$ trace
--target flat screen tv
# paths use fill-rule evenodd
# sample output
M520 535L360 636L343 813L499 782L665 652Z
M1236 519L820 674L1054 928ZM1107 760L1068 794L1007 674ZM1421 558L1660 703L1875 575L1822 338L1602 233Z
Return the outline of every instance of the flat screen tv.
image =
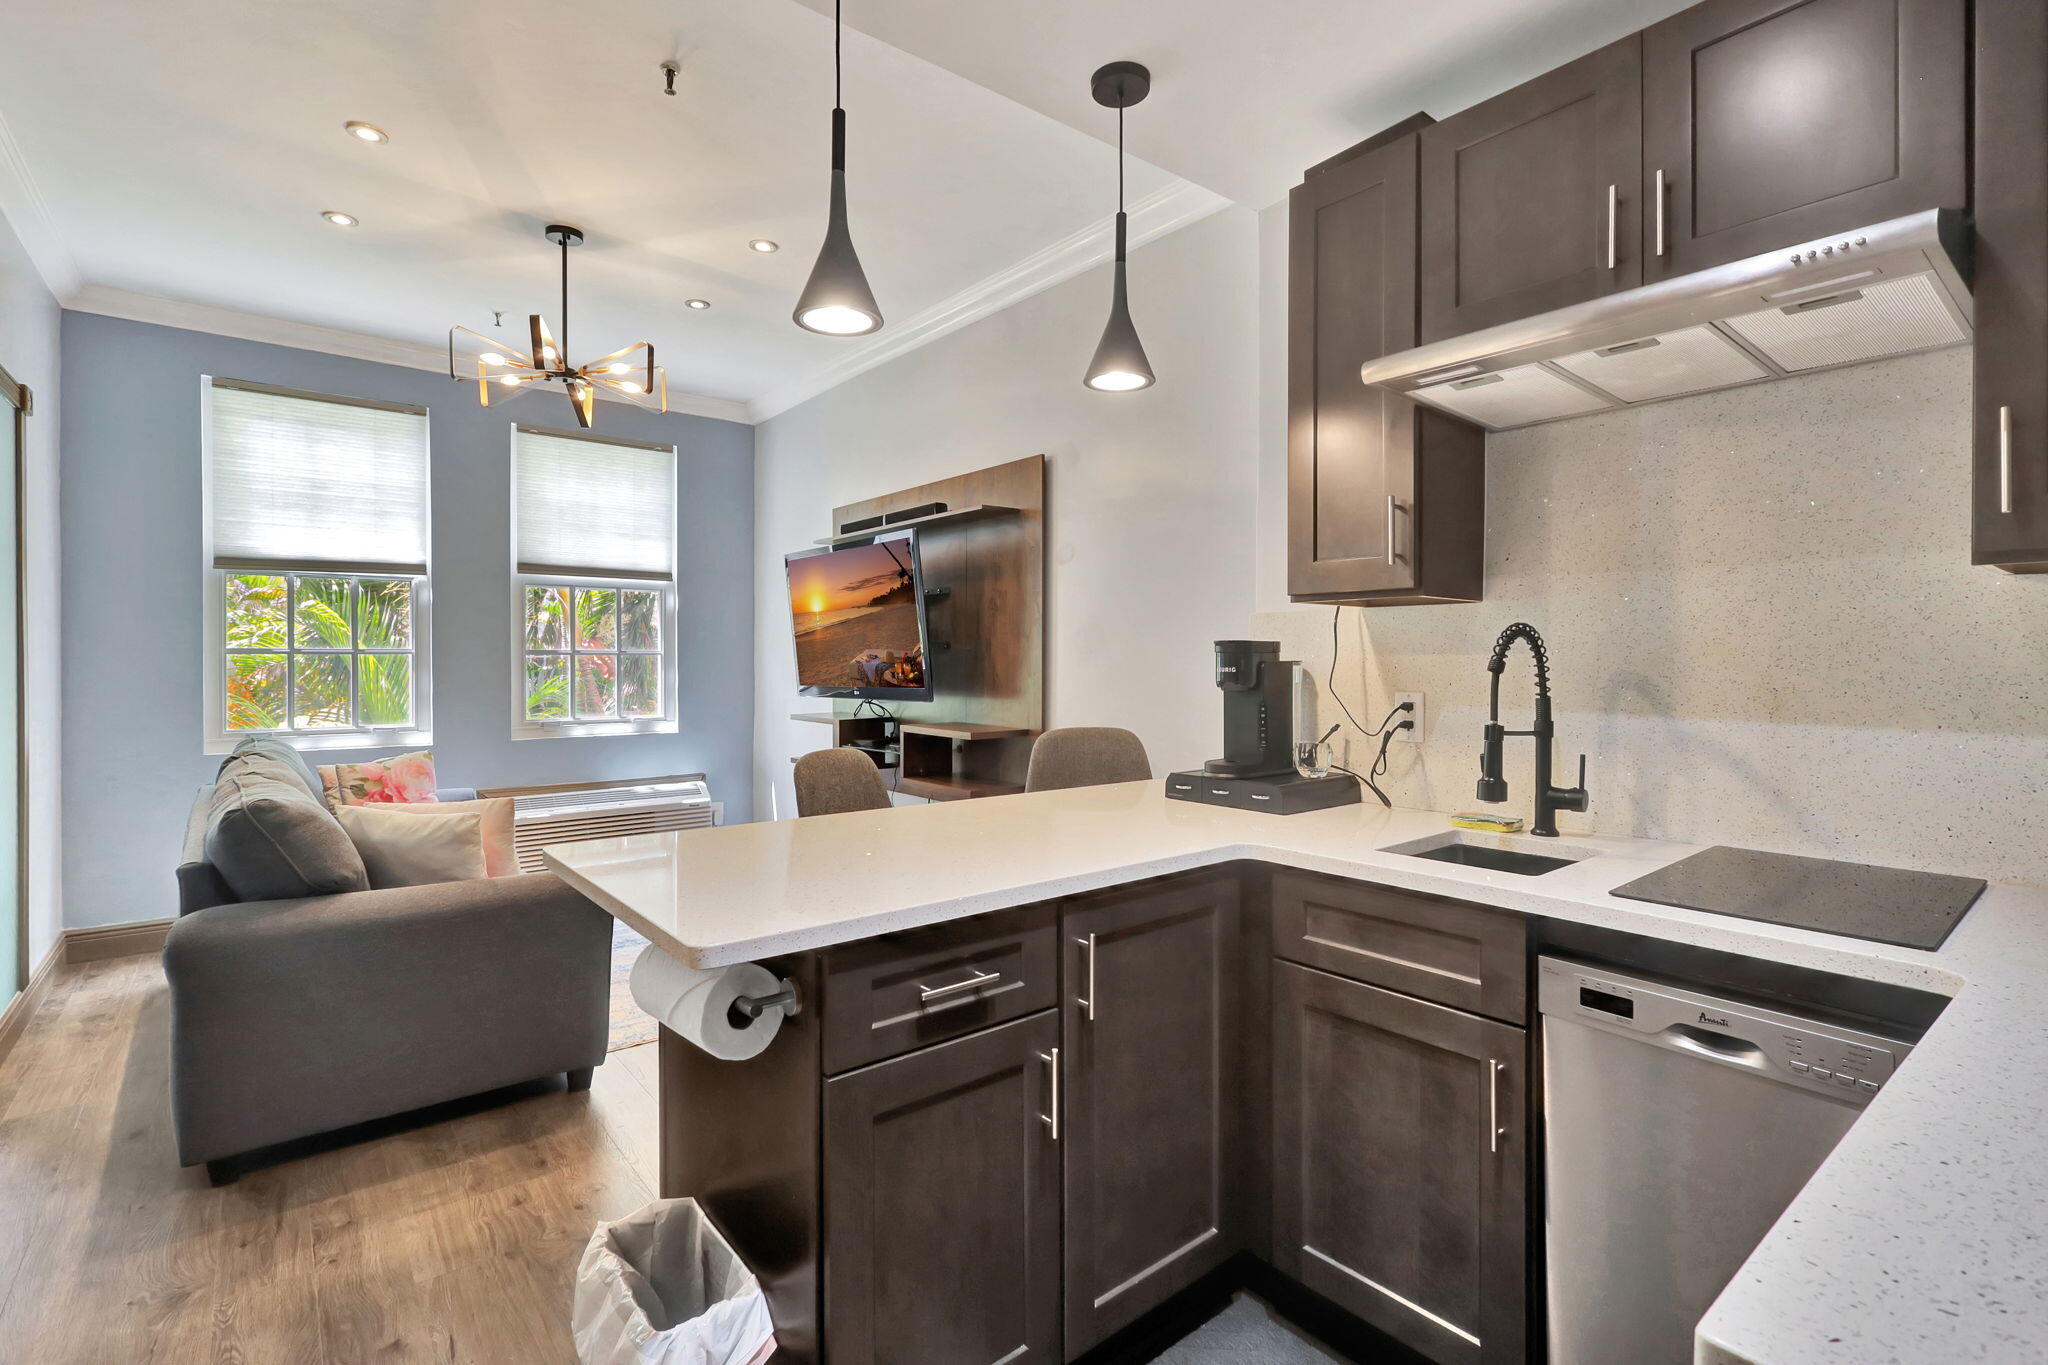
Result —
M869 540L785 555L799 688L807 696L926 702L932 698L924 591L914 531L879 532Z

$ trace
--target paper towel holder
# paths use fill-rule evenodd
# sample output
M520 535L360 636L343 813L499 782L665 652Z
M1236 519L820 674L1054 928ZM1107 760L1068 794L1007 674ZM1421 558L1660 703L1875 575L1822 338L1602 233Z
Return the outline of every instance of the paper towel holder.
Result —
M735 997L728 1010L735 1027L742 1027L756 1020L769 1009L781 1008L787 1016L793 1017L801 1013L801 1002L796 984L791 978L781 978L781 989L773 994L756 997L743 995Z

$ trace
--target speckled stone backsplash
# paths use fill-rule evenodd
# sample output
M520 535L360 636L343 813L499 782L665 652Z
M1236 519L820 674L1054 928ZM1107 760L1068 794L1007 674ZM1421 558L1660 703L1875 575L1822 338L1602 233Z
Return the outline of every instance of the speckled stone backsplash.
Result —
M1508 741L1509 804L1481 807L1473 795L1487 696L1486 656L1500 629L1516 619L1533 623L1550 645L1560 782L1570 783L1580 751L1588 753L1590 812L1560 815L1560 828L1747 846L2048 886L2048 576L2015 576L1968 563L1970 351L1959 349L1494 436L1489 442L1486 599L1482 604L1339 612L1337 689L1361 723L1376 725L1401 690L1426 693L1427 731L1420 746L1394 744L1383 785L1397 805L1531 813L1530 740ZM1322 688L1331 664L1331 609L1303 607L1255 615L1252 629L1313 669L1315 714L1338 718ZM1502 685L1508 727L1527 727L1533 684L1526 651L1517 646ZM1362 770L1379 747L1346 729L1341 760Z

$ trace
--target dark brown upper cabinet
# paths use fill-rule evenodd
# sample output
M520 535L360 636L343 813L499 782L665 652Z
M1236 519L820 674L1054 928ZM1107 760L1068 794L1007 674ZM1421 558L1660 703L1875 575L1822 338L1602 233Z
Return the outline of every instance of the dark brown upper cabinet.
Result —
M1967 205L1967 0L1709 0L1650 28L1642 36L1643 202L1649 205L1645 279L1678 276L1926 209Z
M1520 1365L1526 1359L1526 1034L1520 1029L1281 961L1273 964L1273 1116L1274 1262L1285 1273L1442 1365Z
M1641 282L1642 52L1640 35L1624 39L1420 131L1421 252L1420 339L1424 344L1465 334L1638 286Z
M2017 572L2048 572L2048 6L2041 0L1978 0L1976 38L1975 277L1973 561Z
M1412 128L1428 121L1419 117L1312 171L1290 197L1289 376L1289 593L1297 601L1376 605L1478 600L1482 589L1483 433L1465 424L1416 410L1414 403L1363 384L1358 374L1364 362L1416 344L1418 142Z
M827 1080L823 1100L824 1314L833 1365L1051 1365L1060 1355L1060 1162L1053 1124L1059 1019L1050 1010Z
M1142 890L1128 888L1075 903L1063 917L1064 991L1065 1354L1073 1359L1222 1263L1238 1243L1227 1214L1234 1086L1230 1053L1240 1033L1238 894L1236 880L1212 878Z

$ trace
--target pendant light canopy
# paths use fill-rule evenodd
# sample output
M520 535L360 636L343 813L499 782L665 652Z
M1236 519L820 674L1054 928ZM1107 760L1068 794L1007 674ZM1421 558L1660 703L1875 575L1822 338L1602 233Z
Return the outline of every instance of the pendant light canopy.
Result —
M1134 62L1125 61L1108 64L1094 73L1091 83L1095 101L1118 111L1118 208L1115 218L1115 243L1111 313L1084 379L1086 387L1103 392L1125 392L1149 387L1156 381L1129 313L1127 287L1127 216L1124 209L1123 111L1143 100L1149 92L1150 76L1146 67Z
M853 245L847 223L845 180L845 111L841 106L840 60L841 27L839 0L835 0L834 65L835 103L832 115L832 145L829 219L823 245L792 315L798 326L825 335L851 336L876 332L883 324L883 319Z

